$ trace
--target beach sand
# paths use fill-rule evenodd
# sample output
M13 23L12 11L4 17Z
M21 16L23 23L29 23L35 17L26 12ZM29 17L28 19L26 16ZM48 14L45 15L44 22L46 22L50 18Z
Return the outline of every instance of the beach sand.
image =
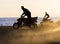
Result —
M45 22L40 22L42 23L38 24L36 28L32 29L28 27L24 27L17 29L13 29L13 27L9 26L0 26L0 44L60 44L60 21L55 22L47 21L43 21Z

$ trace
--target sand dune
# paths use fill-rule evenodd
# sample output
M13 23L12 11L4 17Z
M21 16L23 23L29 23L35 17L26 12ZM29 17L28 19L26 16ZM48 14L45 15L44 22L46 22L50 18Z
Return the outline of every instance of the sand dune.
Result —
M38 24L38 27L34 29L32 29L28 27L23 27L18 29L14 29L11 27L5 26L7 27L0 27L0 44L59 44L60 42L60 21L55 22L47 21L43 21L45 22L40 22L42 23Z

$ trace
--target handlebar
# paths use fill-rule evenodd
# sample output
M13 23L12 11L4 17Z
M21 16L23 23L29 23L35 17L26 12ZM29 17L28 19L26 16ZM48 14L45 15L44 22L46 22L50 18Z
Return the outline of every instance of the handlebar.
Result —
M21 14L21 18L24 18L23 14L22 16Z

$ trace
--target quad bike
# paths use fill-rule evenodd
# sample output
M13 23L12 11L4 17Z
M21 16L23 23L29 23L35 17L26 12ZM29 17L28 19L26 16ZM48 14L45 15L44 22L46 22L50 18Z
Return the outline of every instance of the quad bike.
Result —
M50 18L44 17L42 21L43 22L49 22L53 23L53 22Z
M14 29L18 29L20 27L27 26L31 28L35 28L37 25L37 17L34 17L30 19L24 18L24 16L21 16L21 18L19 18L18 17L17 22L14 23L13 26Z

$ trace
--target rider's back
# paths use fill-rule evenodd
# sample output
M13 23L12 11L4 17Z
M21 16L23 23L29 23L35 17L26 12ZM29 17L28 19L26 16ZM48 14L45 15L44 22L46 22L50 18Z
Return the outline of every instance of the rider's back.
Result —
M26 15L28 14L32 14L31 13L28 9L24 8L23 10Z
M23 10L25 15L29 18L31 17L31 13L28 9L24 8Z

